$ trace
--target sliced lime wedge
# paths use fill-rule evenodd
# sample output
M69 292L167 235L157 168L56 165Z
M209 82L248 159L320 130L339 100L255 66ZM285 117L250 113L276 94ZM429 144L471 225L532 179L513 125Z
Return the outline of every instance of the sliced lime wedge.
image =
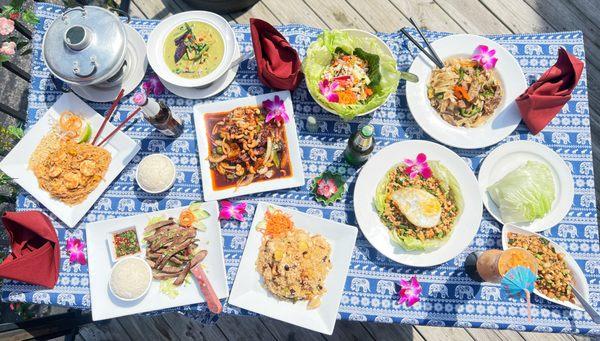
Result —
M78 143L85 143L89 141L91 137L92 133L92 129L90 124L86 121L84 121L85 123L82 127L80 132L79 137L77 140Z

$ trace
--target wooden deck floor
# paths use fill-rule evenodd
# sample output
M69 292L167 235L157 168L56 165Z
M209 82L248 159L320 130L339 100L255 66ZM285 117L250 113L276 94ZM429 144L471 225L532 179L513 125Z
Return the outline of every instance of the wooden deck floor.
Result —
M599 141L597 137L600 131L598 111L600 107L600 42L597 38L600 31L600 0L353 0L263 0L246 11L226 16L232 22L247 24L250 17L258 17L275 24L300 23L323 28L353 27L371 31L391 32L409 24L407 18L412 17L428 29L452 32L480 34L493 33L543 32L566 30L584 30L585 36L590 108L592 126L594 161L600 156ZM153 317L131 316L84 325L76 336L77 340L154 340L167 339L187 340L358 340L427 340L468 341L475 340L556 341L590 340L586 337L558 334L525 333L479 329L445 328L338 321L333 335L329 337L265 317L245 317L223 316L215 325L203 326L175 312ZM130 11L132 16L159 19L181 11L191 10L180 0L132 0ZM21 111L26 110L26 96L22 96L25 92L27 84L4 70L0 70L0 99ZM17 63L24 68L28 69L28 59L22 59ZM596 181L596 197L600 199L600 184ZM51 0L48 2L61 3L61 0Z
M273 24L301 23L320 28L356 28L372 31L390 32L409 25L407 18L412 17L428 29L452 32L480 34L493 33L543 32L566 30L583 30L586 36L585 40L592 125L594 160L600 156L598 140L600 129L598 111L600 104L599 80L600 74L600 42L597 38L600 30L600 1L592 0L421 0L262 0L250 9L226 16L231 22L247 24L250 17L261 18ZM203 326L177 314L171 313L160 316L151 317L131 316L84 326L77 335L78 339L92 340L105 339L148 339L265 340L424 340L468 341L472 340L559 341L591 339L586 337L558 334L522 333L511 331L378 324L338 321L333 335L329 337L265 317L260 318L224 316L215 325ZM190 8L180 0L133 0L130 11L133 16L159 19Z

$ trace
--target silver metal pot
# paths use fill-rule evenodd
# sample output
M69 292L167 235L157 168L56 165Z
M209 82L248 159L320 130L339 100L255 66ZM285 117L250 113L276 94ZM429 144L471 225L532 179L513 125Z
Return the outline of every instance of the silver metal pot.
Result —
M117 15L103 8L92 6L69 8L51 24L46 33L43 40L42 50L46 65L54 76L68 83L82 86L93 85L101 87L113 85L121 81L126 67L125 55L126 55L127 38L124 25Z

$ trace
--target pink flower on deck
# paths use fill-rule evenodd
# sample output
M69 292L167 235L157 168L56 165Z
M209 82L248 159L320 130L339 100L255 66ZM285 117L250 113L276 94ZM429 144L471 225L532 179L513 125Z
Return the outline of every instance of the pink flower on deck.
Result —
M223 200L219 203L221 204L219 219L229 220L229 219L233 218L241 222L245 221L244 215L247 213L247 203L234 204L227 200Z
M84 242L76 238L68 238L66 248L69 255L69 259L70 263L78 263L82 265L87 265L86 257L84 252L85 246Z
M484 69L488 70L494 68L499 58L494 57L495 53L496 53L495 49L489 49L489 47L485 45L479 45L475 50L474 54L472 56L472 60L477 61Z
M15 55L16 43L11 41L9 42L4 42L0 47L0 54L9 55Z
M153 94L154 96L158 96L162 95L165 91L165 87L164 86L161 82L159 78L156 74L152 74L147 81L142 84L142 88L143 88L146 94Z
M268 122L274 119L278 121L286 123L289 121L289 117L286 111L284 100L283 102L278 95L276 95L273 100L266 100L262 102L262 107L267 111L267 115L264 122Z
M412 179L419 175L426 179L432 176L432 172L427 162L427 156L423 153L419 153L415 160L407 159L403 160L407 167L406 167L405 171L410 177Z
M4 17L0 17L0 35L7 35L11 34L14 30L14 21L10 19Z
M400 285L399 298L398 303L403 305L405 302L407 307L410 307L416 303L420 301L420 295L422 291L422 288L416 277L417 276L412 276L409 282L403 279L400 279Z
M321 81L320 81L318 85L319 85L319 89L322 95L330 102L339 102L339 95L333 91L339 87L339 82L335 81L334 81L330 83L329 80L325 79Z
M338 188L333 178L326 179L322 178L318 181L317 186L317 194L318 194L328 199L338 191Z

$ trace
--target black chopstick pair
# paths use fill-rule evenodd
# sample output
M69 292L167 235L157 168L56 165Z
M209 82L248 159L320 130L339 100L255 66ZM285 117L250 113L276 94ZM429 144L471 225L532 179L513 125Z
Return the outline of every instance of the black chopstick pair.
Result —
M443 68L444 64L423 34L412 18L409 18L409 21L417 31L421 37L424 41L426 46L429 51L428 51L418 42L403 28L401 30L402 33L422 52L439 68Z

